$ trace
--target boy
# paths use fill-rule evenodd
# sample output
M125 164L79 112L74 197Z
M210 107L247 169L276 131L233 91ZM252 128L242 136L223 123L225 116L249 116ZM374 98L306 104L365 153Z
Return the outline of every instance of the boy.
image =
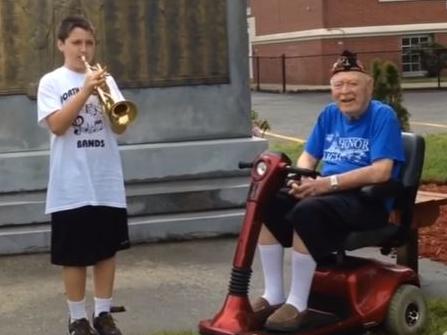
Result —
M39 124L48 128L51 132L50 155L50 169L45 212L51 215L51 263L62 266L63 278L69 312L69 335L97 334L102 335L121 335L110 313L115 273L115 255L118 250L129 248L126 201L121 161L116 137L102 111L102 107L95 92L95 88L105 84L109 86L112 94L121 100L123 98L113 79L103 71L88 71L82 57L90 64L94 58L96 44L95 29L88 19L78 16L69 16L62 21L59 28L57 46L64 57L64 65L41 77L39 84L37 99ZM93 328L89 323L86 310L85 297L87 266L93 266L95 312L93 318Z

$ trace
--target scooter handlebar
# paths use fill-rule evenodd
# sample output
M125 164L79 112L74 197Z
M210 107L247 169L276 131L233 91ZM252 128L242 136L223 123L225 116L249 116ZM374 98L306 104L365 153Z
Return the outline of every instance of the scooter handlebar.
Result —
M287 166L286 169L289 173L293 173L297 175L298 176L303 176L308 177L315 178L320 175L318 171L308 169L295 167L289 166Z
M253 163L251 162L239 162L238 165L239 169L248 169L253 167Z
M308 169L289 166L286 166L285 169L287 172L295 174L299 177L304 176L308 177L315 178L320 175L319 172L312 170ZM240 161L238 164L239 169L249 169L253 168L254 164L253 162L246 162Z

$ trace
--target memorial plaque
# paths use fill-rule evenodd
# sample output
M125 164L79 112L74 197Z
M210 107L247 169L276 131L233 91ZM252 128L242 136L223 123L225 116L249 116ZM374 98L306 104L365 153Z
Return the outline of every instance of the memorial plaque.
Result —
M0 95L21 94L35 95L37 82L41 75L62 64L62 58L56 46L56 28L61 19L70 14L83 14L96 25L98 42L97 61L106 66L117 80L122 88L133 88L205 84L229 83L228 46L226 15L226 0L134 0L130 1L112 0L1 0L0 5Z

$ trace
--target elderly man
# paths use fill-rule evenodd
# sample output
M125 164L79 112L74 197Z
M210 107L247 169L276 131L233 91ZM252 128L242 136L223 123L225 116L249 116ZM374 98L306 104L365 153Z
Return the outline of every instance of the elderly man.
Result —
M376 199L367 198L359 192L359 188L365 185L384 182L392 178L397 178L404 156L400 125L392 108L378 101L372 100L373 80L353 53L345 51L334 65L330 82L332 98L335 102L326 106L320 115L297 162L297 167L315 169L322 160L321 177L314 179L305 179L289 183L290 190L288 195L278 194L269 206L264 211L265 221L258 240L258 249L263 269L265 289L264 294L253 303L253 310L264 323L266 328L275 331L292 331L298 329L306 311L310 289L316 265L316 261L336 250L349 232L375 228L387 222L389 203ZM283 285L283 263L284 247L292 247L292 276L289 294L285 297Z

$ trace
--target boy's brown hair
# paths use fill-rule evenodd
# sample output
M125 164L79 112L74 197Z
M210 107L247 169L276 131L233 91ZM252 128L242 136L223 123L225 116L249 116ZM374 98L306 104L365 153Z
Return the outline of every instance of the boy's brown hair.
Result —
M61 22L58 31L57 36L58 40L64 42L68 37L73 29L80 28L86 30L90 32L95 36L95 29L92 23L86 18L82 16L76 15L72 15L64 18Z

